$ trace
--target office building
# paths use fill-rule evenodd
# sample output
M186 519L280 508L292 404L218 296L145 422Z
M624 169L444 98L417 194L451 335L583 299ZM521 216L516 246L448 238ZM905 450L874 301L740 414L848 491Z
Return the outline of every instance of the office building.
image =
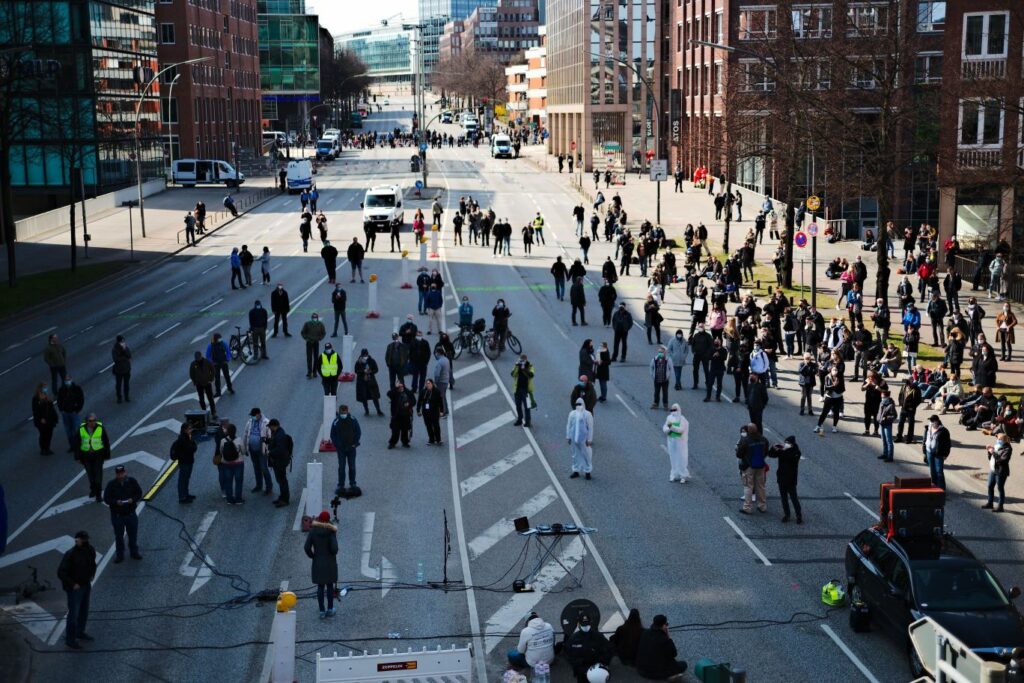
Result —
M524 53L525 62L506 67L505 71L508 82L506 89L506 106L508 121L517 125L543 129L547 124L546 48L544 44L545 27L541 26L540 31L541 46L528 49Z
M412 84L413 74L412 49L413 41L411 31L403 30L398 25L394 27L381 27L336 35L334 39L335 48L340 52L350 52L356 56L366 65L367 75L371 80L374 90L387 89L398 89L407 94Z
M309 123L308 111L320 101L319 57L320 41L318 16L306 13L305 0L258 0L259 56L262 97L262 117L265 129L301 133L305 131Z
M135 113L145 80L157 72L157 36L154 2L65 0L45 3L29 2L6 3L16 11L4 27L18 36L33 36L32 61L25 58L8 65L19 73L11 85L18 99L6 102L12 123L2 134L8 138L8 181L17 194L16 216L30 215L68 203L72 167L80 169L86 196L95 196L135 183ZM146 180L163 174L159 97L152 89L143 97L139 115L141 174ZM17 126L16 121L34 121L31 125Z
M465 20L478 6L494 6L494 0L418 0L419 23L424 26L419 32L418 40L422 43L418 46L422 53L422 58L425 81L429 86L429 76L435 69L440 57L440 41L447 23L456 20Z
M452 22L446 26L446 37L449 25L461 23L463 25L460 44L461 51L469 55L491 55L506 65L522 56L523 50L540 46L539 27L539 12L536 0L500 0L493 6L482 6L475 9L464 22Z
M550 152L554 154L579 154L584 169L611 167L622 170L643 162L647 150L653 150L659 132L660 86L655 67L659 60L660 31L657 19L662 10L660 1L652 0L549 0L547 4L547 108Z
M156 7L158 50L161 66L204 57L206 61L173 69L162 75L160 81L162 123L166 129L163 146L167 160L183 158L212 158L237 162L261 155L261 108L258 54L257 0L231 0L227 2L180 2L157 2Z
M439 39L439 48L438 61L443 62L450 60L462 54L462 39L465 28L465 22L462 20L453 20L445 24L443 33Z

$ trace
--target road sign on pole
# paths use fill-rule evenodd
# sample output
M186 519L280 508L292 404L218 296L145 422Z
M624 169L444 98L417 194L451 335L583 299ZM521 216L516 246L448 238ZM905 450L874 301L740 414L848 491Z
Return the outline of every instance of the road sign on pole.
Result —
M650 162L650 180L658 182L667 180L667 171L668 169L667 160L661 159L652 159Z
M794 241L795 245L800 248L806 247L808 240L807 235L802 231L800 231L795 234Z
M811 237L817 237L819 229L817 223L813 222L808 225L808 232Z
M820 197L816 195L812 195L806 199L806 208L810 211L814 212L818 211L821 207L821 201Z

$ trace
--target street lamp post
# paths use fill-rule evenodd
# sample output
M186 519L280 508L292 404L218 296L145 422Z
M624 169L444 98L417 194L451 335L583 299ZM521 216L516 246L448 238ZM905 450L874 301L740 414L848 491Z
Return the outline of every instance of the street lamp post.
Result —
M168 106L168 142L169 160L170 164L169 169L169 181L173 183L173 137L172 133L173 125L171 108L173 103L173 88L180 78L180 74L176 74L169 87Z
M180 66L206 61L213 57L200 57L172 64L156 72L141 90L136 107L134 127L135 135L135 146L136 176L138 196L138 204L140 212L140 221L142 236L145 237L144 203L142 186L141 165L141 147L140 124L141 108L146 94L163 73Z

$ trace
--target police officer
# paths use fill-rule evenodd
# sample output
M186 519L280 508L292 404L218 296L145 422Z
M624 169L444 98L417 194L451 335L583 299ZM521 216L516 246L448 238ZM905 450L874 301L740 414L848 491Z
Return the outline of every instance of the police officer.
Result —
M109 437L104 428L102 423L98 421L94 413L90 413L79 429L79 443L75 458L83 465L89 484L90 489L89 496L95 498L97 502L102 502L102 478L103 462L110 457Z
M320 363L319 370L322 381L325 396L336 396L340 370L342 369L338 353L333 349L333 345L329 342L324 345L324 350L320 355Z
M134 478L127 476L124 465L117 465L115 469L115 479L108 483L103 496L103 500L111 510L111 520L114 532L116 549L114 563L121 563L124 559L124 535L127 531L130 556L136 560L142 560L137 544L138 522L136 507L143 494L140 486Z

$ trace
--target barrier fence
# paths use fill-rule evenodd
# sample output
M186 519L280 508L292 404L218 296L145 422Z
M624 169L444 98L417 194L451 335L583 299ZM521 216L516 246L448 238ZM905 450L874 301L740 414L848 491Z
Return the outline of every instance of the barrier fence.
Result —
M244 196L236 205L239 215L261 203L270 197L281 192L277 187L270 187L268 188L262 188L254 194ZM224 221L232 218L231 212L225 209L207 213L205 225L207 230ZM176 243L181 244L183 235L187 231L183 228L176 232Z

